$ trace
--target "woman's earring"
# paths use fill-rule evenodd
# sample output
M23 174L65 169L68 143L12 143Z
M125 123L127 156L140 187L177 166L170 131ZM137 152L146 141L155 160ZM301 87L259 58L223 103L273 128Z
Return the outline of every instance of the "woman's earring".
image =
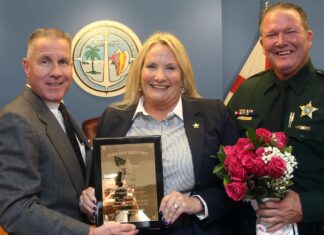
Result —
M180 90L181 94L184 94L185 92L185 88L182 87Z

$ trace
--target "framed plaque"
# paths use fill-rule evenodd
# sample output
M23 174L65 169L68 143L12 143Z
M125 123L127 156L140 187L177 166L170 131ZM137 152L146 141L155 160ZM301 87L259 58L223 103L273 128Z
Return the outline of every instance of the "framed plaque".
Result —
M109 221L117 221L123 223L130 223L135 224L137 228L143 228L152 229L161 227L161 216L159 213L159 207L163 194L163 178L161 148L161 136L148 136L144 137L101 138L95 138L93 144L93 155L95 171L95 192L98 203L97 227Z

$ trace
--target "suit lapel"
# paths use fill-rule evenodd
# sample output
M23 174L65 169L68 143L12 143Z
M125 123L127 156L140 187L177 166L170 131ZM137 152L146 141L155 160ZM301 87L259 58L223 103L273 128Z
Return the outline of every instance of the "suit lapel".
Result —
M37 113L39 119L45 126L46 130L46 134L49 139L56 150L60 159L63 163L77 192L80 193L84 188L84 182L83 175L73 149L66 134L64 132L59 123L55 117L40 98L33 93L29 88L25 88L23 95L32 104L34 108Z
M48 137L57 151L60 158L65 166L70 177L77 191L80 192L84 189L84 181L83 174L80 167L71 144L70 143L68 138L59 125L60 124L53 122L56 120L46 122L46 129ZM45 122L50 118L45 119L45 116L41 115L39 117Z
M111 137L115 137L126 136L126 135L132 124L132 118L136 109L136 106L129 111L130 112L121 111L117 111L116 110L117 114L113 120L111 120L111 126L110 124L111 129L109 132L109 136Z
M183 98L183 109L184 125L190 148L192 155L194 170L194 174L196 179L198 177L202 159L201 155L203 152L204 139L204 135L205 125L204 120L200 114L200 109L195 101L185 101Z

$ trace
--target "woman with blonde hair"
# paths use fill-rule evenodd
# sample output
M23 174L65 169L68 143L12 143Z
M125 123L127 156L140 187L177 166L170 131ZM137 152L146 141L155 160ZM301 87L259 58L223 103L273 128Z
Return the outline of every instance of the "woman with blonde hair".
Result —
M149 37L141 49L129 73L124 100L107 108L101 116L98 126L97 137L112 137L161 135L164 194L159 210L166 226L159 230L145 231L149 234L158 234L179 235L183 234L216 235L230 234L230 226L226 226L226 218L231 207L231 203L225 194L223 184L213 173L213 168L216 163L216 159L209 156L218 151L220 145L234 144L237 138L237 133L233 122L224 106L222 101L201 98L197 91L191 64L189 57L182 43L173 34L158 32ZM93 190L89 189L83 192L82 196L84 203L83 211L92 214L95 207ZM139 234L145 234L144 230Z
M194 75L189 57L182 43L174 35L170 33L165 33L159 32L152 35L145 43L139 52L137 57L132 66L127 77L131 78L127 82L123 101L115 104L113 106L119 109L127 109L132 106L137 104L140 98L143 94L141 87L141 74L144 62L146 55L153 45L157 44L157 43L165 45L171 50L178 62L180 68L183 75L183 85L182 96L188 99L193 98L199 98L200 96L197 91L195 86L195 82Z

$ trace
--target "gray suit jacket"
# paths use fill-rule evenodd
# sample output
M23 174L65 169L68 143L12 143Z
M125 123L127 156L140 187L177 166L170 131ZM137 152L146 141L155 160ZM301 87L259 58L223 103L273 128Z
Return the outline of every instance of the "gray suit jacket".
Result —
M28 88L26 87L20 96L0 110L0 224L11 234L37 235L80 234L89 234L89 225L79 222L84 220L84 215L80 212L78 204L80 195L86 184L79 164L68 138L55 117L43 101ZM87 180L90 173L90 148L85 136L73 120L79 140L84 144L87 151L86 161L87 169Z

